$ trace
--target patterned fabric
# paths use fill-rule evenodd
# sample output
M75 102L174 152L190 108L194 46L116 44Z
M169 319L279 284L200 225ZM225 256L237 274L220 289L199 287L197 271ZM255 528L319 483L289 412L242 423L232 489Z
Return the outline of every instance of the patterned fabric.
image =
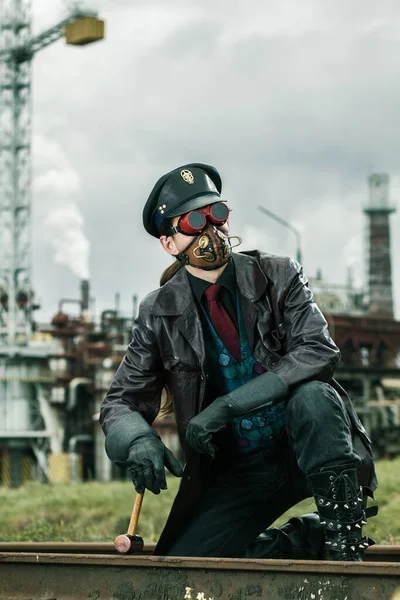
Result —
M237 309L239 328L241 359L240 363L234 358L218 335L205 311L204 312L211 334L211 339L207 346L207 357L210 370L211 378L218 377L218 388L222 394L227 394L266 371L254 358L251 353L242 316L238 295L237 296ZM276 438L285 426L285 402L282 401L240 418L234 419L231 424L231 432L233 451L240 453L251 453L263 448L270 448Z

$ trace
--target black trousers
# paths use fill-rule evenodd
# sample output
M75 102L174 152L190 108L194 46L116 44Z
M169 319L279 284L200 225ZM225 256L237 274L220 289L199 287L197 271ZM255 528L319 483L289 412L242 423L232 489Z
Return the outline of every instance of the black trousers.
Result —
M213 484L205 490L200 502L193 509L193 517L185 530L169 551L169 555L180 556L244 557L251 558L271 557L271 545L281 535L278 530L270 530L262 544L256 537L267 528L283 513L301 500L311 496L305 476L330 466L343 464L357 466L361 460L353 450L350 421L341 398L329 384L313 381L298 386L289 399L286 412L286 429L275 439L271 441L271 447L252 455L235 458L225 456L215 458ZM296 522L295 544L317 544L322 534L318 525L310 514L311 528L316 536L314 540L309 539L308 519L303 523ZM310 513L315 509L314 502L310 499Z

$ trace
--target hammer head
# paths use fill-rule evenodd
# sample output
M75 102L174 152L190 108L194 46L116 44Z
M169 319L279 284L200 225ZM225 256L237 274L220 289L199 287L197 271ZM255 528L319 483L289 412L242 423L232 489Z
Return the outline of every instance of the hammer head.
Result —
M133 536L126 534L117 536L114 542L114 546L117 551L122 554L131 554L142 551L144 544L143 539L139 536L135 535Z

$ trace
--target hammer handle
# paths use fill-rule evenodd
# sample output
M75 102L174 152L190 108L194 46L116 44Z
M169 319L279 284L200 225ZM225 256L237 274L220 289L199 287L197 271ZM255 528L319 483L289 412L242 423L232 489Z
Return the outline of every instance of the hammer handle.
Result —
M144 493L140 493L142 494L137 494L134 505L129 525L127 533L127 535L134 536L135 534L136 529L139 517L143 499Z

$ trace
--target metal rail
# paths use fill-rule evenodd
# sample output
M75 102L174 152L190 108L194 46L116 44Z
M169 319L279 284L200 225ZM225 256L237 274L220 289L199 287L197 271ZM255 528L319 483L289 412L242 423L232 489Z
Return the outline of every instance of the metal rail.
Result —
M66 554L95 554L118 555L113 543L107 542L0 542L0 553L32 553L39 554L43 553ZM368 548L365 555L368 562L400 562L400 545L375 545ZM145 544L143 550L137 554L144 555L149 555L153 554L155 548L155 544Z
M119 555L115 548L113 543L107 542L0 542L0 553L32 553L39 554L43 553L58 554L88 554ZM147 544L139 554L144 555L149 555L154 553L155 544Z
M379 546L369 549L366 563L320 561L220 559L216 558L193 558L147 556L143 554L124 556L114 553L99 554L102 550L112 549L111 544L13 543L9 544L1 543L0 548L0 600L50 600L101 600L111 598L126 600L183 600L186 587L190 587L197 593L203 591L206 597L230 600L242 600L253 597L283 600L289 599L306 600L313 598L324 600L391 600L400 585L400 546ZM152 552L153 546L147 546L145 551ZM52 551L43 552L45 546ZM81 553L85 548L93 551Z

